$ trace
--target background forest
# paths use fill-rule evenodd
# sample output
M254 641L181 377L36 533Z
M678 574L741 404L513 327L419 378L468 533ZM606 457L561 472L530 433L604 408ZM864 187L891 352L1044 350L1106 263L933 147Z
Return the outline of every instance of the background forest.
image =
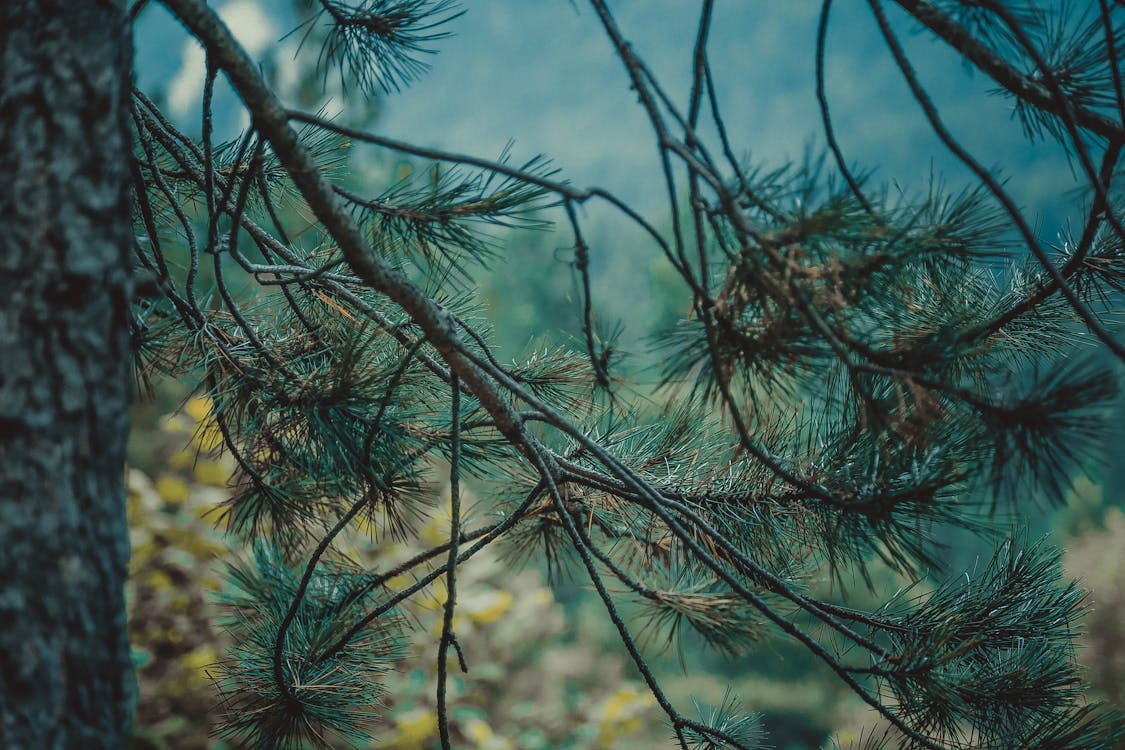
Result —
M543 151L578 185L606 183L644 208L658 205L647 141L631 137L631 123L599 115L599 96L583 82L600 77L587 66L618 61L582 41L582 13L567 2L470 4L436 54L426 86L370 100L346 97L331 76L294 62L304 29L284 38L308 5L233 1L216 4L245 44L263 54L266 73L285 96L308 109L344 110L353 122L459 152L512 154L516 162ZM212 418L212 401L188 383L167 379L147 383L134 411L128 473L131 537L130 627L141 690L133 749L162 750L227 747L209 735L218 712L214 665L230 640L222 631L225 566L255 553L218 529L235 465ZM459 576L458 638L472 669L451 677L456 732L481 750L672 748L669 728L638 675L617 650L615 630L586 584L545 561L509 549L479 554ZM880 726L878 717L803 648L767 635L744 655L718 653L690 634L671 644L652 634L642 642L674 703L697 706L702 715L726 708L732 694L760 716L773 748L856 747ZM1047 495L1023 504L1009 525L1030 541L1044 536L1065 549L1064 566L1091 594L1079 658L1095 695L1125 707L1125 462L1120 432L1103 443L1105 455L1082 455L1074 481L1057 488L1063 506ZM771 28L754 30L739 3L721 4L715 55L728 85L757 92L734 100L731 127L759 128L756 157L778 166L794 161L819 169L816 104L793 95L791 80L810 76L817 2L779 3ZM573 249L530 217L517 226L490 227L494 263L465 282L475 287L501 357L551 356L562 343L583 343L582 292ZM618 357L615 371L630 377L629 405L652 422L661 420L660 367L667 355L651 337L688 313L673 270L637 237L614 237L613 252L591 257L598 340ZM957 187L966 177L926 136L923 121L898 114L904 91L888 82L877 102L851 92L849 76L885 74L868 60L864 41L877 33L841 7L837 33L854 37L828 82L840 99L834 111L851 159L878 167L881 180L929 180ZM438 581L405 612L420 636L405 647L395 671L386 677L388 711L377 749L430 750L436 742L435 664L445 593ZM162 7L145 8L137 25L138 81L171 115L192 111L204 64ZM1062 149L1011 150L1020 126L1008 134L965 129L972 141L1012 168L1012 188L1044 227L1065 225L1062 194L1075 188L1074 172ZM996 544L951 527L943 532L942 570L913 581L873 559L869 579L822 577L815 595L863 606L904 587L931 591L950 572L985 564ZM686 58L691 44L669 34L682 10L676 3L622 2L616 8L656 67ZM951 121L971 122L980 107L1002 107L971 74L935 47L920 50ZM330 142L344 185L352 174L404 189L442 180L433 163L350 151L340 142ZM394 565L423 549L407 541L377 544L362 526L347 542L347 555L365 564ZM437 471L427 486L433 510L418 522L420 541L438 544L449 531L449 488ZM242 125L231 95L219 87L214 111L226 137L235 139ZM597 89L613 101L627 96L627 82L615 68ZM612 229L592 209L590 243L597 246ZM759 70L743 51L768 44L769 67ZM463 503L470 518L481 486L466 483ZM1125 425L1125 403L1117 400L1112 420ZM673 217L654 215L649 220L663 227ZM255 289L236 290L251 303Z

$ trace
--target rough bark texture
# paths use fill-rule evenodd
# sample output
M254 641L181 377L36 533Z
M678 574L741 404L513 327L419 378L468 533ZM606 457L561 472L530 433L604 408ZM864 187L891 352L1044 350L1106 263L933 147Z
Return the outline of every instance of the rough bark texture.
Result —
M123 471L131 382L128 325L130 223L128 110L131 85L131 40L122 0L1 0L0 5L0 747L10 750L57 748L124 748L135 685L127 640L123 589L129 556Z

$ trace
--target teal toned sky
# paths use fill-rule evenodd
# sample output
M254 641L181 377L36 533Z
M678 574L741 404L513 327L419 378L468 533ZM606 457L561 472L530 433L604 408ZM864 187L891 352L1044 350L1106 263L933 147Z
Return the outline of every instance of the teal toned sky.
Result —
M428 57L433 70L402 92L388 97L376 128L387 136L493 158L513 139L515 159L545 153L575 185L600 185L618 192L650 214L660 214L662 190L650 128L594 12L579 0L492 0L461 3L468 12L448 25L454 36L436 43L439 53ZM823 146L814 92L813 55L819 4L816 0L718 0L709 47L729 131L737 152L767 166L776 166ZM834 7L827 51L827 88L840 141L851 163L875 170L875 180L897 183L909 192L922 189L932 168L956 185L965 174L931 133L887 52L864 3L843 0ZM1051 242L1063 216L1059 213L1060 197L1074 183L1065 157L1055 147L1027 144L1005 98L996 96L950 52L902 22L899 30L951 130L987 165L1002 165L1011 190ZM680 0L620 0L612 5L622 28L680 106L686 103L697 3ZM203 57L164 11L155 6L143 16L137 32L138 79L143 88L166 85L168 108L179 117L196 117ZM289 0L227 0L215 3L253 56L292 72L296 38L276 44L295 24Z

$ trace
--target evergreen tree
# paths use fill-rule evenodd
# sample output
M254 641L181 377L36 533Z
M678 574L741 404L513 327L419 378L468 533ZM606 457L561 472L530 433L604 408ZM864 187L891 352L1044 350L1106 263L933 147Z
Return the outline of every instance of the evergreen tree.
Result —
M853 174L833 135L822 79L830 0L822 2L815 84L839 181L812 167L766 172L738 163L724 126L706 47L714 3L701 2L687 111L681 111L628 41L605 0L590 3L653 127L673 225L661 233L613 193L572 186L539 158L521 165L425 149L282 105L226 27L203 0L162 0L207 50L201 139L187 138L139 91L134 98L135 256L152 289L133 309L137 373L194 377L214 405L215 427L239 467L224 517L230 531L256 540L254 559L232 567L229 628L238 646L219 668L229 736L256 747L292 748L364 741L382 697L381 682L405 626L395 607L431 584L444 583L444 618L438 646L439 740L449 749L447 665L472 665L457 643L458 566L488 544L505 545L515 560L534 555L588 578L682 749L766 747L758 720L734 699L689 713L668 700L635 640L642 629L674 637L689 628L722 653L744 653L766 631L801 643L884 718L891 730L869 744L918 748L1099 748L1125 737L1125 727L1112 710L1086 703L1072 644L1085 605L1079 588L1060 579L1057 553L1045 545L998 538L993 559L920 595L902 591L871 611L818 600L806 585L822 571L861 571L875 557L910 575L937 566L940 530L957 527L988 533L992 516L1041 491L1056 496L1105 437L1104 406L1116 395L1118 364L1099 366L1083 356L1091 339L1119 360L1125 352L1111 322L1125 284L1119 165L1125 132L1120 11L1101 0L1084 13L997 0L868 0L889 52L937 136L978 179L978 187L952 195L933 187L917 200L876 189ZM918 78L884 6L895 5L1011 97L1029 136L1065 145L1089 190L1075 201L1084 214L1073 239L1049 251L997 177L954 139ZM612 344L597 333L580 205L604 201L644 230L677 273L692 314L663 336L665 409L654 421L630 408ZM568 231L581 286L581 345L500 363L469 280L493 250L482 228L534 224L553 214ZM320 0L303 26L322 46L302 50L362 97L410 84L460 11L448 0ZM362 570L332 545L362 515L389 539L408 534L438 464L449 467L449 538L392 570ZM438 164L424 188L354 186L334 171L347 144L367 144ZM250 114L251 129L232 143L215 143L210 102L218 75L227 77ZM463 475L486 485L489 514L466 518L459 503ZM297 234L293 213L315 217L314 228ZM386 584L413 575L405 589Z
M135 696L123 591L129 555L123 474L131 390L129 325L130 275L130 34L123 3L72 3L59 0L28 0L0 4L0 242L0 623L0 746L14 750L49 748L121 748Z

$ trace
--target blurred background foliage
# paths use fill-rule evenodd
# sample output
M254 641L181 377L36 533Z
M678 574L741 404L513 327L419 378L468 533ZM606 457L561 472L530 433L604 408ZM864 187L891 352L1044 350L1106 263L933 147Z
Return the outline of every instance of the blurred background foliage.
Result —
M246 557L251 550L222 534L214 523L222 517L226 483L234 468L228 457L220 455L207 399L191 397L174 414L151 419L155 407L177 389L162 383L153 402L138 406L128 484L133 553L129 588L130 630L140 685L133 749L188 750L225 747L207 735L223 705L210 677L227 644L217 627L223 559ZM470 671L451 680L453 730L460 746L490 750L585 749L627 747L631 741L660 745L665 738L652 697L626 670L624 661L608 647L613 637L601 614L575 601L575 617L568 614L537 567L516 571L493 551L484 551L466 565L459 586L457 631ZM432 747L437 736L435 701L436 648L445 593L441 578L422 595L411 599L404 613L417 637L407 645L397 672L388 679L389 698L376 749L419 750ZM433 514L421 525L415 542L375 543L375 528L362 525L348 541L338 545L335 553L386 568L444 540L448 525L448 489L435 488ZM392 590L413 582L405 577L388 582ZM471 514L474 500L465 498Z
M211 674L227 645L219 627L223 561L251 555L248 547L223 531L222 515L234 462L221 452L221 438L209 418L210 402L191 395L187 384L168 381L149 384L135 406L128 467L128 506L133 552L129 584L130 628L141 691L132 750L190 750L228 747L208 734L223 706ZM486 750L671 748L670 731L639 677L621 657L613 629L593 591L564 574L551 577L541 560L516 569L503 552L488 548L467 564L460 580L457 632L470 670L467 675L452 667L452 716L456 746ZM736 658L716 653L689 632L679 643L647 642L659 678L677 705L721 705L730 691L761 716L771 744L779 750L858 747L874 732L885 732L869 709L803 649L767 635L752 651ZM1014 520L1033 537L1049 534L1065 550L1065 568L1089 593L1090 606L1080 656L1096 695L1125 706L1125 521L1117 467L1092 462L1070 490L1064 508ZM428 750L436 746L435 681L437 641L444 593L440 579L404 613L415 634L387 685L390 693L374 749ZM524 332L525 347L544 347L579 330L566 257L557 257L554 272L523 276L529 284L513 285L511 274L487 273L480 280L501 341L511 342ZM383 570L446 538L448 487L430 486L432 510L413 542L388 541L369 526L337 546L337 553ZM833 581L826 572L819 592L860 607L907 585L923 591L929 583L905 581L874 560L870 567L874 591L862 580ZM989 557L990 542L968 535L951 536L946 562L952 572ZM551 235L515 232L503 237L505 258L544 252ZM654 391L632 393L641 408L660 414ZM654 298L667 293L658 263L648 275ZM628 368L643 374L649 363L634 358ZM934 583L947 575L935 570Z
M251 555L249 547L223 532L222 513L234 467L209 416L210 402L192 395L194 384L165 381L144 384L134 409L127 475L132 554L128 592L131 636L140 689L131 750L220 750L228 746L210 736L224 705L212 675L228 644L220 627L223 561ZM636 671L622 659L616 634L595 594L564 574L552 577L542 560L517 568L498 551L488 547L466 564L459 577L457 634L470 672L451 667L451 714L454 746L482 750L615 750L672 748L671 732ZM712 651L690 632L678 643L647 643L657 676L677 705L721 706L731 693L760 715L771 745L779 750L861 747L869 736L887 731L865 705L802 647L766 636L752 651L735 658ZM1011 520L1031 538L1047 535L1065 550L1064 569L1088 591L1089 607L1079 656L1095 695L1125 707L1125 463L1092 456L1061 508ZM578 282L569 239L547 232L492 230L496 261L473 277L500 357L516 358L581 336ZM605 298L595 323L599 337L632 352L617 368L635 377L632 406L658 420L662 404L656 385L660 354L644 344L644 333L668 329L687 314L679 278L663 258L654 258L640 237L615 241L613 253L593 258L603 288L630 288L632 295ZM444 591L438 580L402 614L415 633L387 684L389 692L374 750L427 750L436 747L435 672ZM382 111L384 100L343 95L342 82L311 69L286 72L294 38L264 58L263 69L286 98L306 109L344 105L344 120L368 127ZM837 581L826 572L819 592L861 607L907 585L922 591L949 573L987 560L994 548L990 540L950 532L944 571L935 571L933 581L906 581L874 559L869 566L872 590L864 580ZM414 542L386 541L369 528L336 545L336 553L384 569L446 538L448 487L431 486L432 511ZM430 180L432 166L367 154L357 164L341 142L338 171L345 185L347 171L384 174L387 186ZM487 488L467 488L481 495L480 512L487 512ZM1117 404L1117 424L1125 424L1125 404Z

